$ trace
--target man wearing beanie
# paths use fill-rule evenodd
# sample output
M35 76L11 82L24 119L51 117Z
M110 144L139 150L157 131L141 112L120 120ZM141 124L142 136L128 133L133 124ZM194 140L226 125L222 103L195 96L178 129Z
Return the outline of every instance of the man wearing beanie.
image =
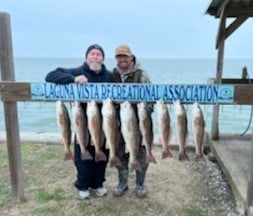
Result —
M151 83L147 75L138 63L136 57L132 53L130 47L127 45L119 45L115 51L115 57L117 62L117 66L113 70L113 75L115 82L132 83ZM121 161L122 167L117 167L118 171L118 179L119 183L118 184L113 192L113 196L119 197L123 195L128 189L128 173L129 153L125 153L125 144L122 134L121 137L121 141L120 141L117 154ZM146 173L148 168L148 165L146 157L146 150L144 146L141 146L142 139L140 137L139 141L140 140L137 158L141 165L142 170L136 170L136 182L135 193L138 198L143 198L147 196L147 190L144 184L145 180ZM153 112L153 108L152 104L147 104L147 109L149 112L149 118L151 118L151 113ZM138 121L137 104L132 104L134 110L136 115Z
M65 69L60 67L48 73L45 79L47 82L51 82L59 84L75 83L98 82L113 82L112 74L108 71L103 63L105 55L104 56L104 51L101 46L97 44L93 44L87 48L85 55L85 62L79 67ZM97 195L101 197L107 195L107 189L102 185L105 180L105 173L106 167L108 160L108 156L109 152L105 148L104 142L103 144L102 150L106 156L106 160L95 161L95 146L90 144L91 140L89 136L89 142L87 148L93 159L82 159L81 154L80 148L75 134L74 145L74 162L77 172L77 178L75 182L75 187L79 190L79 194L80 198L85 199L90 197L90 189L93 189ZM86 103L81 103L84 113L86 113ZM101 115L101 110L102 104L98 104L99 109Z

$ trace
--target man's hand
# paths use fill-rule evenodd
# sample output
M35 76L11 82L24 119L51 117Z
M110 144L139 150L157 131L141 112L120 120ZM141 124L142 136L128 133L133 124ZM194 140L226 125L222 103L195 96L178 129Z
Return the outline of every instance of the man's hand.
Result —
M84 83L88 82L88 81L87 77L83 75L78 75L80 76L76 76L74 80L75 83Z

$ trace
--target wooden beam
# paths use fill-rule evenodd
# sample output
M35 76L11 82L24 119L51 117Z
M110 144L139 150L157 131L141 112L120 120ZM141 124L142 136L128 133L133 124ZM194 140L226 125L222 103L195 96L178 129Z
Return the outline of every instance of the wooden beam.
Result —
M29 101L35 101L37 102L41 100L35 99L33 100L31 97L30 87L30 83L24 82L0 82L0 89L1 99L5 102ZM235 104L248 105L253 104L253 81L251 85L248 79L223 79L222 78L221 83L223 82L227 84L234 84L234 102L230 103L231 104ZM210 80L209 84L217 84L217 83L214 78L210 78ZM53 102L58 100L60 99L50 99L47 101ZM198 102L200 103L205 104L210 104L210 102ZM219 103L221 104L225 104L230 105L227 103ZM218 102L213 102L214 105ZM66 101L71 101L68 99L66 99Z
M218 58L217 62L216 79L217 84L220 84L222 79L223 67L224 51L225 41L224 36L225 38L226 19L226 5L224 5L221 12L220 24L219 25L218 32L216 40L216 48L218 48ZM215 104L213 107L212 121L211 132L211 138L214 140L218 140L219 138L219 104Z
M234 78L222 78L221 83L222 84L251 84L253 83L253 79L246 79L236 78L238 79ZM208 83L209 84L216 84L216 82L215 78L209 78Z
M241 16L239 17L238 17L226 28L225 33L225 39L227 39L240 25L248 19L248 16Z
M218 49L220 43L224 41L225 39L226 23L226 17L225 10L225 6L224 6L222 11L221 14L218 30L216 38L216 49Z
M239 84L237 85L235 85L234 94L234 102L235 104L248 105L253 105L253 93L252 95L253 89L253 85Z
M247 207L248 215L253 215L253 131L252 131L251 148L251 162L249 168L249 178L247 190L247 204L246 202Z
M17 101L27 101L31 100L30 85L30 83L24 82L19 83L7 82L1 82L0 85L0 96L2 101L10 102Z
M6 130L7 145L8 149L9 166L11 182L12 194L12 199L15 201L21 202L25 200L24 193L23 172L23 168L21 156L19 129L18 119L17 104L16 102L8 102L4 101L4 110ZM12 47L11 27L10 22L10 15L6 13L0 13L0 50L1 76L2 80L9 81L15 81Z
M225 3L222 10L220 17L220 22L216 39L216 50L223 39L224 40L230 36L242 23L246 21L249 16L247 15L241 15L237 17L236 18L227 28L224 24L225 21L228 16L227 17L228 12L228 8ZM252 9L253 11L253 8Z

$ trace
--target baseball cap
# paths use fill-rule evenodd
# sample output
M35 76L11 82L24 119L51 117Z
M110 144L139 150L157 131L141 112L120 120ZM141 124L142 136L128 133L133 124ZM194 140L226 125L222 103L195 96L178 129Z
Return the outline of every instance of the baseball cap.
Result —
M126 45L119 45L115 50L115 56L121 55L132 56L132 53L130 47Z

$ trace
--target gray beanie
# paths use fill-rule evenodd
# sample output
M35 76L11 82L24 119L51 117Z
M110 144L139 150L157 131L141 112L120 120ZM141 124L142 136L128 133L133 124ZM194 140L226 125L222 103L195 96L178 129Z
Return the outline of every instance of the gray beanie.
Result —
M101 51L103 58L103 60L105 56L103 48L99 45L97 44L92 44L94 45L90 45L87 49L85 56L87 58L88 53L92 50L95 49L97 49Z

